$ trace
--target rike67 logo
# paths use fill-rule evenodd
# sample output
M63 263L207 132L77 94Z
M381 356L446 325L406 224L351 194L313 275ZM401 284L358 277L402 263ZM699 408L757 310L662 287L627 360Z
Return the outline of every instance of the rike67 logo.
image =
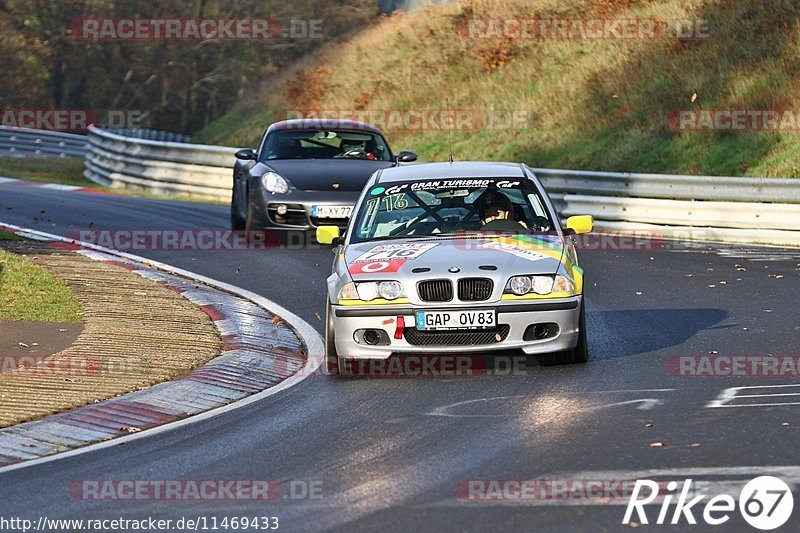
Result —
M634 511L639 524L649 524L652 517L648 517L645 505L652 503L659 497L663 498L655 523L660 525L668 523L674 525L683 523L697 525L697 513L706 524L714 526L725 524L737 510L737 500L729 494L722 494L714 496L702 503L709 496L705 494L694 496L691 479L686 479L678 493L679 482L672 481L667 484L667 495L660 494L659 488L664 485L651 480L637 480L630 497L622 523L628 525L633 525ZM749 481L740 492L738 499L738 511L747 523L760 530L773 530L785 524L792 514L794 502L792 493L788 485L778 478L770 476L762 476ZM674 505L671 515L669 508Z

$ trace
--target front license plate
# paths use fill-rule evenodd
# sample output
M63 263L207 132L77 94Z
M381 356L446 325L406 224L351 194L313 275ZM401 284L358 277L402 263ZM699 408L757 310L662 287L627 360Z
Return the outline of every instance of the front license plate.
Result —
M494 328L496 325L496 310L473 310L463 311L459 310L447 311L418 311L416 314L416 326L418 330L446 330L469 329L483 329Z
M350 218L353 210L353 206L324 206L312 205L312 217L319 218L333 218L335 219Z

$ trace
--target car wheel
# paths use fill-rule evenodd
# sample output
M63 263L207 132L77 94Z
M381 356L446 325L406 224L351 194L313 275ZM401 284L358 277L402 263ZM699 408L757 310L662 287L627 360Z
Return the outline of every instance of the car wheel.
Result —
M543 365L558 365L586 363L589 359L588 343L586 326L585 311L585 302L581 302L581 307L579 321L579 333L578 342L573 349L554 353L543 356L541 360Z
M231 229L234 231L246 230L246 218L241 216L240 207L240 203L241 199L238 197L236 184L233 187L231 207Z
M339 369L340 359L337 353L335 343L335 334L333 326L332 313L329 297L326 302L326 316L325 339L325 353L322 368L324 374L331 375L339 375Z

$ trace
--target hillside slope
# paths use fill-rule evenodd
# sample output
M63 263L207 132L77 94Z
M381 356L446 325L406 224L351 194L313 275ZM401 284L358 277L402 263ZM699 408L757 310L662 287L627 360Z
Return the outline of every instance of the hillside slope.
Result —
M784 119L777 131L763 131L756 120L745 123L745 131L693 130L680 126L680 112L708 113L717 118L722 110L747 112L800 110L800 4L792 0L752 3L735 0L532 0L475 0L454 6L428 9L392 16L346 40L334 42L295 69L264 83L258 94L196 135L196 140L228 145L255 146L267 124L291 110L321 110L346 114L354 110L390 111L466 110L471 117L504 114L524 115L525 124L510 128L473 128L460 125L449 132L444 128L388 128L393 147L416 150L424 160L445 160L450 136L456 159L520 160L543 167L729 175L800 176L800 129ZM557 39L474 38L466 29L477 20L514 18L548 20L629 19L662 21L667 30L655 38ZM670 30L678 26L676 20L692 20L693 37L681 38Z

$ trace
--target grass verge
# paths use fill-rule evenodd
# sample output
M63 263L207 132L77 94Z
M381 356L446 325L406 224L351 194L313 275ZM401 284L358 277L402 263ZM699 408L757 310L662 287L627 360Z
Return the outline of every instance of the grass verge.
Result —
M0 319L51 322L82 322L82 307L79 301L71 292L65 283L57 278L48 270L35 264L32 259L12 253L0 248ZM14 235L0 231L0 241L21 240Z

